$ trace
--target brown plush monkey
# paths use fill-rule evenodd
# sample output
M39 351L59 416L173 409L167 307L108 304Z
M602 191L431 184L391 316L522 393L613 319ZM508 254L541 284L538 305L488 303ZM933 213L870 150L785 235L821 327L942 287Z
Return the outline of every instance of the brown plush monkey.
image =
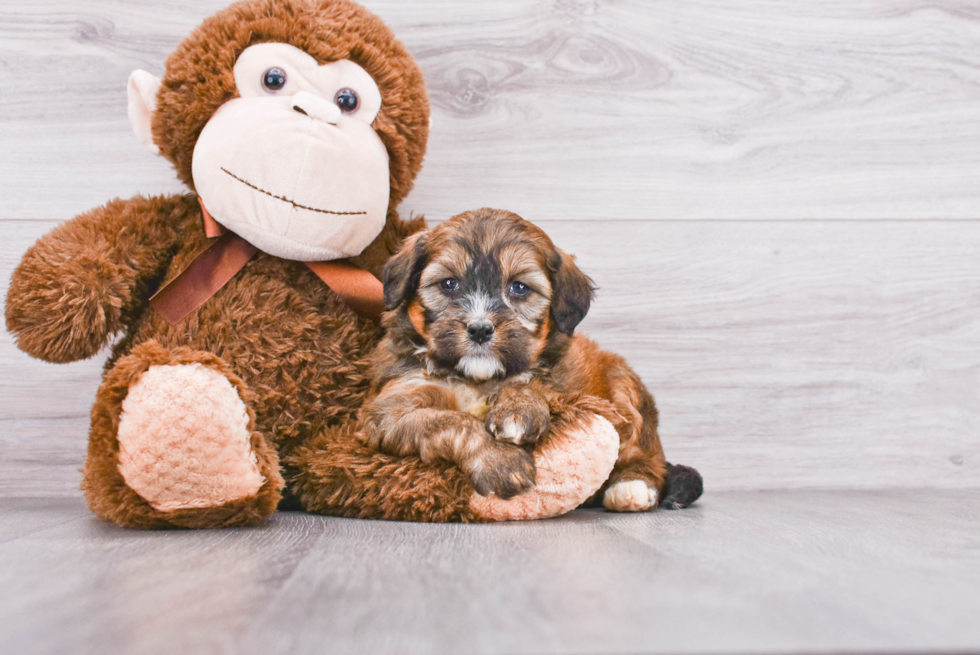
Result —
M380 337L377 324L356 314L301 261L350 256L353 263L376 274L403 238L423 226L421 220L402 222L394 209L408 192L422 163L428 131L429 110L422 74L408 52L377 17L347 0L255 0L238 3L208 19L170 55L161 84L145 73L135 73L130 82L130 116L146 141L172 162L181 180L201 196L213 218L262 250L197 309L172 326L147 301L209 246L197 194L114 200L55 229L30 249L14 274L7 298L6 323L24 352L50 362L68 362L90 357L110 342L114 346L95 402L83 486L90 507L100 518L133 527L212 527L253 523L275 510L284 488L282 458L355 414L367 383L362 359Z
M255 523L275 510L286 489L308 510L352 516L443 521L543 516L571 509L602 484L602 478L579 476L575 466L600 467L615 446L608 408L587 399L571 399L556 411L556 426L574 426L578 441L551 457L568 465L557 471L551 500L517 514L484 498L478 510L467 478L448 463L426 466L416 459L386 457L357 444L348 429L368 387L366 356L381 336L376 322L360 316L304 262L342 258L376 275L406 236L424 227L421 219L403 222L394 209L409 191L421 166L428 132L429 111L422 73L403 46L379 19L349 0L247 0L207 19L168 59L162 81L139 71L130 80L130 118L144 143L170 160L192 194L116 200L62 224L31 247L14 273L7 298L6 323L24 352L51 363L88 359L109 343L113 348L94 407L82 488L94 514L120 525L143 528L232 526ZM148 300L163 288L156 310Z

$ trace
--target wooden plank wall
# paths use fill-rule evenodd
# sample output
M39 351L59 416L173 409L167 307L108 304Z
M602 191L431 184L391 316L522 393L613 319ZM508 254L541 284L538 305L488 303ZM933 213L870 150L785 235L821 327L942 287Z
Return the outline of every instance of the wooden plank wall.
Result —
M602 287L584 331L632 360L658 398L669 457L701 468L710 489L816 487L974 487L980 485L980 6L972 0L741 0L512 0L497 2L373 0L365 3L395 28L426 72L435 120L425 168L404 208L440 220L478 205L509 208L544 226ZM126 121L125 88L129 70L141 67L160 75L165 57L178 41L225 0L38 0L4 3L0 43L0 287L5 294L11 269L32 241L64 219L118 196L180 191L171 170L138 145ZM30 360L0 334L0 495L76 495L90 405L100 378L100 360L57 367Z

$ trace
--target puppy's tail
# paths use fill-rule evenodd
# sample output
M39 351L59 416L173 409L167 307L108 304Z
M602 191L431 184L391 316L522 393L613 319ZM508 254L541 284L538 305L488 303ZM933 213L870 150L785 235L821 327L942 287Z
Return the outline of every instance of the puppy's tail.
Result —
M674 465L668 462L666 482L662 499L659 506L666 509L681 509L687 507L696 501L703 494L703 478L696 469L681 465Z

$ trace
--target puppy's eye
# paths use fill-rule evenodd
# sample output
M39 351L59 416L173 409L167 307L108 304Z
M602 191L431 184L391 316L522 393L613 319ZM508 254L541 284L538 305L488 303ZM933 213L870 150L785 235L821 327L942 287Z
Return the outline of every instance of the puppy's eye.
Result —
M439 286L444 292L451 293L459 289L459 280L452 278L448 278L439 282Z
M287 80L287 76L285 71L277 66L269 69L263 74L262 81L263 88L270 93L275 93L281 90L285 87Z
M513 296L522 298L527 296L530 292L530 287L519 281L516 281L511 283L507 291Z

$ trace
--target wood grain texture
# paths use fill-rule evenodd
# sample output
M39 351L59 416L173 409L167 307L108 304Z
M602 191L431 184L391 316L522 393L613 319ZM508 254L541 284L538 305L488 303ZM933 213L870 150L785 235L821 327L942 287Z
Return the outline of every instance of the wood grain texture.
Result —
M94 520L79 500L5 500L0 503L0 646L9 653L135 653L222 652L243 654L385 653L552 653L973 652L980 648L980 532L980 497L973 491L896 490L888 491L731 492L712 494L687 511L622 516L587 510L544 522L470 526L367 522L280 512L262 527L244 530L181 532L129 532Z
M980 7L968 0L823 0L819 2L693 0L652 2L645 0L518 0L491 2L369 0L365 4L388 21L417 57L427 77L434 108L434 128L426 167L406 208L442 219L473 206L504 206L519 212L562 219L729 218L980 218ZM62 219L118 195L179 189L167 165L146 153L133 137L125 117L125 85L130 70L141 66L159 75L166 55L200 20L226 4L226 0L171 0L146 4L113 0L6 0L0 34L0 137L5 154L0 163L0 218Z
M967 487L980 485L980 144L980 8L964 0L824 0L820 2L581 0L483 2L371 0L365 3L392 25L424 67L433 103L434 127L426 167L404 207L438 220L482 204L512 209L541 224L592 273L603 289L583 329L633 362L660 401L669 456L703 469L710 489L905 486ZM160 74L165 56L197 24L227 1L5 0L0 32L0 290L5 294L10 272L31 242L60 221L118 196L181 190L168 166L139 146L126 121L125 86L130 69L141 67ZM99 380L102 358L64 367L33 362L0 334L0 495L76 495L90 407Z
M540 223L561 247L577 254L581 266L599 284L598 300L580 329L606 348L623 354L638 370L658 400L667 458L698 467L711 490L796 487L979 487L980 478L980 222L848 222L796 221L608 221L601 223L546 221ZM0 361L6 374L0 399L1 495L55 495L75 492L84 451L88 412L99 381L101 359L65 366L42 365L15 349L9 334L0 335ZM0 257L1 292L18 255L53 222L6 222L9 253Z

